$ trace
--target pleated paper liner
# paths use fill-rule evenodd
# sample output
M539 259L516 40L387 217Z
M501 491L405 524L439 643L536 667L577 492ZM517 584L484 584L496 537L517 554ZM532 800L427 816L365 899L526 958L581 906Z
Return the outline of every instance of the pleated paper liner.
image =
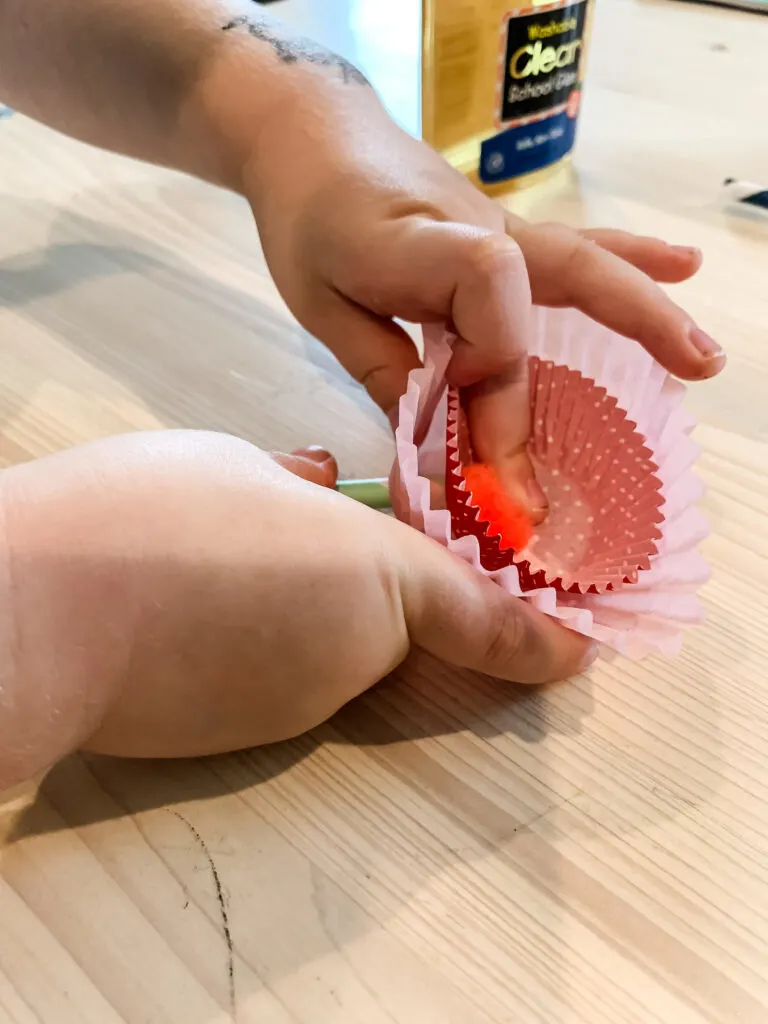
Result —
M535 444L532 453L555 510L546 520L551 542L529 545L522 563L501 554L466 510L467 495L450 471L445 478L454 514L443 504L434 505L431 482L450 458L447 442L449 391L445 378L454 339L445 329L425 327L424 367L413 372L400 404L391 487L392 502L398 517L443 545L513 595L522 598L538 610L632 658L658 652L671 655L679 651L682 628L702 620L697 591L708 576L708 566L697 548L709 530L696 504L704 491L693 469L699 450L689 435L695 423L683 406L685 387L671 377L636 343L612 332L575 310L551 310L534 307L530 353L541 361L536 373L542 399L554 389L548 380L566 378L571 370L594 387L599 415L600 448L587 438L587 404L575 409L579 388L560 387L562 405L547 404L548 415L534 416ZM602 535L594 529L596 522L562 524L561 541L554 542L556 515L574 513L580 495L555 489L568 485L567 475L582 482L592 505L596 494L608 499L595 507L603 527ZM621 437L639 463L601 459L597 470L597 457ZM632 547L622 531L644 521L640 551ZM635 489L628 498L621 494L624 476ZM564 537L573 538L582 546L561 548ZM621 481L615 489L607 487L614 469ZM571 578L580 585L578 592L564 586ZM551 459L559 475L554 478L547 465ZM458 518L464 510L472 528Z
M532 434L528 450L549 504L549 514L521 552L505 546L501 536L494 536L470 492L462 470L472 458L470 441L458 391L449 388L447 399L446 464L446 501L450 511L454 538L473 534L478 540L481 565L492 572L516 563L523 592L548 586L573 593L602 593L636 583L640 572L648 569L662 535L659 524L663 523L661 483L644 438L611 395L578 372L533 355L529 361Z

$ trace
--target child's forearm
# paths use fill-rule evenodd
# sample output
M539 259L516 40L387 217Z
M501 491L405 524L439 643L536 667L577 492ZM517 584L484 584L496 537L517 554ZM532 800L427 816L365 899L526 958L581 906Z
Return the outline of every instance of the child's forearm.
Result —
M299 95L312 100L317 91L360 90L366 81L358 71L335 55L299 38L263 15L248 0L108 0L0 0L0 100L63 132L108 149L188 172L239 190L243 165L250 160L265 125Z

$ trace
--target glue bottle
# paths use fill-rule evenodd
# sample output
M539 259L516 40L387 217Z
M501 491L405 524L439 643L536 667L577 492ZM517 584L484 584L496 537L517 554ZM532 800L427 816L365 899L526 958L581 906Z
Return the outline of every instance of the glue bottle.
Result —
M423 0L422 137L484 190L492 194L531 184L555 171L569 155L574 145L593 0L557 0L553 3L520 5L526 0Z

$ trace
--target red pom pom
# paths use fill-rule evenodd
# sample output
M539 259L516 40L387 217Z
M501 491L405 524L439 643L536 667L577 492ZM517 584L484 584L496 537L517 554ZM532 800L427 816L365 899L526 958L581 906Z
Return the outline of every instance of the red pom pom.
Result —
M526 547L531 538L533 530L530 518L526 510L508 495L493 468L481 463L474 463L463 468L463 473L467 488L471 495L470 504L479 510L479 521L488 523L487 533L488 537L499 536L501 550L508 549L519 551Z

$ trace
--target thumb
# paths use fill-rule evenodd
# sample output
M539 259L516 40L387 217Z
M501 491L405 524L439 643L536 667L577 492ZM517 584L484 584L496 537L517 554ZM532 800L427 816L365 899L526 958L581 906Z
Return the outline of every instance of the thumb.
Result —
M409 636L412 642L447 662L513 682L537 684L561 680L585 671L598 655L598 644L562 626L534 609L521 599L512 597L499 586L431 540L404 526L399 548L407 557L399 573L400 589Z

